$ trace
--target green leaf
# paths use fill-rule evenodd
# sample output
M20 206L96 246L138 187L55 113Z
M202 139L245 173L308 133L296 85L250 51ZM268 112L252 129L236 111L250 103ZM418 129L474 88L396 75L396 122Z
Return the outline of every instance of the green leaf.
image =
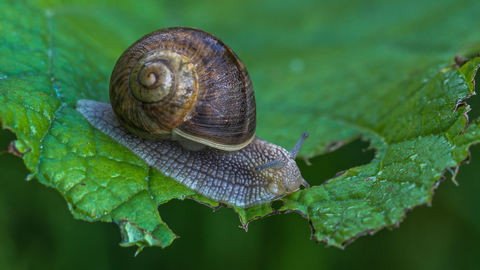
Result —
M116 222L122 233L122 246L168 246L177 237L161 219L156 207L173 199L191 198L215 208L222 206L194 193L146 166L141 160L106 136L95 130L73 108L78 99L108 100L108 82L111 69L120 52L140 36L156 29L180 24L202 28L222 38L246 63L255 86L258 114L258 136L290 149L303 131L311 134L301 153L308 158L329 151L362 135L377 152L371 163L350 169L319 186L323 179L306 178L314 186L285 197L283 206L277 211L266 205L237 210L244 228L254 219L282 212L298 212L310 221L315 239L341 248L360 235L398 224L404 217L406 211L416 206L430 203L435 189L448 169L457 168L468 156L468 147L480 141L477 122L469 125L465 116L470 108L464 102L474 91L473 81L480 59L471 60L458 69L454 60L456 54L467 57L480 51L479 16L473 11L480 6L479 1L444 1L433 6L409 3L348 3L323 5L322 9L339 12L319 12L318 8L290 2L259 5L256 1L248 1L234 8L219 7L213 2L205 2L202 17L210 19L196 21L195 16L168 18L174 7L155 1L146 1L141 8L128 2L104 3L69 3L65 1L39 1L27 3L10 0L0 2L0 11L4 18L0 28L0 120L3 127L11 130L18 136L14 144L34 178L62 194L75 218L90 221ZM262 15L270 24L239 18L240 11L269 10L275 5L275 11ZM182 14L197 14L198 3L183 3ZM289 14L299 20L285 20L284 14ZM368 5L370 12L362 12ZM321 164L314 169L322 170Z

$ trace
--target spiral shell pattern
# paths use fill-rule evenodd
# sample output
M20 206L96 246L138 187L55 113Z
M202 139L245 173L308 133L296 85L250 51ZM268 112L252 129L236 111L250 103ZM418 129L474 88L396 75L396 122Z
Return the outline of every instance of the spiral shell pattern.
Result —
M127 49L118 60L112 73L110 84L110 100L115 114L122 124L133 133L144 138L155 140L171 139L177 136L222 150L231 151L241 149L253 140L256 126L256 113L254 92L249 75L244 65L232 50L218 38L201 30L189 28L168 28L154 32L143 37Z

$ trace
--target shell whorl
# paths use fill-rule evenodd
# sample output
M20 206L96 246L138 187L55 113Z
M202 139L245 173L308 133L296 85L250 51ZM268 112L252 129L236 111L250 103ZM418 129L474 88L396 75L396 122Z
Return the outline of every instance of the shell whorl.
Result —
M137 99L143 102L150 103L160 102L174 91L181 92L187 92L198 88L196 75L194 66L187 58L170 50L158 50L145 55L141 58L133 68L130 77L129 85L133 95Z
M253 88L247 71L244 65L230 48L218 38L201 30L189 28L167 28L152 33L143 37L127 49L118 60L112 73L110 85L110 99L115 114L123 125L135 134L152 140L175 139L173 133L186 139L220 149L230 151L241 149L253 140L256 126L256 112Z

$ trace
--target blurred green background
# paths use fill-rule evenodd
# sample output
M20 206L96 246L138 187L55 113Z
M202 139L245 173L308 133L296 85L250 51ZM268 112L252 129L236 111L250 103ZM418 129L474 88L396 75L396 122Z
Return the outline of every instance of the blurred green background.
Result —
M432 207L421 206L409 212L399 228L392 231L385 229L371 236L362 236L342 250L309 240L310 230L308 222L297 214L279 215L255 221L250 224L248 233L242 230L237 215L229 209L221 209L213 213L211 209L192 201L173 201L159 207L162 218L180 238L166 249L147 248L134 258L136 248L122 248L117 245L121 240L117 225L104 223L91 223L73 219L63 198L54 190L40 185L35 179L28 182L24 180L28 174L21 159L8 154L0 154L0 269L128 269L132 268L259 269L344 269L348 268L389 269L476 269L480 263L478 244L480 236L480 217L478 213L480 188L480 147L472 147L472 163L462 166L457 176L458 188L450 181L451 173L446 171L446 179L435 192ZM117 1L105 1L100 6L92 0L77 5L60 1L34 1L36 5L48 7L61 14L78 27L78 35L90 39L95 48L111 55L112 63L125 47L141 35L160 28L179 25L197 27L213 33L228 43L244 61L250 72L258 95L269 85L273 73L278 75L275 83L280 86L285 79L291 85L315 85L314 78L305 83L296 81L296 72L310 65L308 54L317 51L322 46L343 46L344 37L368 35L382 28L385 19L391 26L395 21L406 22L405 17L413 16L417 19L397 27L405 30L395 33L397 42L384 44L415 55L411 61L418 61L421 54L440 55L445 58L452 57L460 51L473 54L470 44L480 44L478 27L466 18L464 23L454 27L459 40L442 39L443 32L429 32L431 17L438 18L455 11L451 8L466 9L480 19L480 9L470 1L406 1L392 5L385 1L352 1L336 2L298 1L293 4L288 1L206 1L145 1L140 4L136 1L123 1L113 12L110 6L117 6ZM374 157L374 151L363 151L369 144L358 139L334 152L313 158L309 167L299 160L304 179L329 179L340 171L369 162ZM473 109L469 115L472 120L480 115L480 99L474 96L467 101ZM4 150L15 137L7 130L0 130L0 149ZM323 30L315 35L316 24L337 25L342 32ZM296 31L303 31L311 34L295 40ZM361 47L368 45L368 40L355 39ZM424 35L425 39L419 43L415 35ZM269 92L262 97L264 103L268 102ZM115 41L107 39L113 34L119 39ZM399 77L408 77L400 69ZM304 62L292 61L301 56ZM249 38L251 33L255 34L255 39ZM144 17L132 16L145 13ZM277 60L270 64L269 59Z

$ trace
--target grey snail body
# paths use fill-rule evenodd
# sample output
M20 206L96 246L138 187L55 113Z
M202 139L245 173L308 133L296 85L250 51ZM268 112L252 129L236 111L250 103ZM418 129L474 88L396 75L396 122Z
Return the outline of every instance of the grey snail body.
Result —
M96 128L126 147L152 167L195 192L215 201L242 208L246 208L266 203L298 190L301 185L308 186L294 161L307 134L303 135L293 150L289 152L283 148L254 136L256 117L253 89L246 68L229 47L216 37L201 30L189 28L167 28L146 35L127 49L117 62L111 77L110 92L111 104L87 100L78 100L76 109ZM164 117L168 120L157 120Z

